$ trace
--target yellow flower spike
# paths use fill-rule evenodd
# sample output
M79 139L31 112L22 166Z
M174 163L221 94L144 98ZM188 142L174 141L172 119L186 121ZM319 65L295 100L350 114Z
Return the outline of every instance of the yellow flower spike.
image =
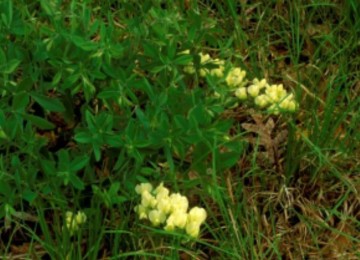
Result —
M170 215L167 220L166 223L166 227L165 225L164 230L168 231L172 231L175 230L174 218L172 215Z
M160 183L156 189L154 191L155 196L156 194L156 199L158 200L164 197L168 197L169 195L169 189L168 189L165 187L164 187L163 183Z
M72 234L78 230L78 226L75 221L71 221L68 223L66 223L66 226L70 233L71 234Z
M201 77L205 77L209 72L209 70L207 69L200 69L200 72L199 73Z
M269 100L267 96L263 94L258 96L254 99L255 106L256 105L261 108L262 108L266 107L269 103Z
M137 194L141 194L145 191L150 192L152 192L153 188L151 184L149 183L142 183L135 186L135 191Z
M209 54L207 54L199 53L200 59L200 64L204 65L205 64L211 61L211 58ZM204 68L200 69L199 73L201 77L205 77L209 72L209 70Z
M257 85L253 85L249 86L247 90L249 95L252 97L254 97L258 96L260 91L260 87Z
M169 197L164 197L160 199L158 199L157 208L159 210L165 213L165 214L169 214L171 211L172 210L171 201Z
M65 225L68 230L71 236L80 228L78 227L85 223L87 218L84 212L80 211L79 210L75 216L73 213L74 212L67 211L65 214Z
M268 109L268 112L273 113L271 114L278 115L280 113L279 106L276 104L271 105Z
M210 61L211 59L210 55L208 54L199 53L200 59L200 63L203 64L204 64Z
M200 223L200 224L206 220L207 216L206 210L203 208L198 207L194 207L189 211L188 216L188 220L191 222L196 222Z
M135 206L134 211L135 209L136 214L137 212L139 216L139 219L148 219L148 208L147 208L140 204L140 205Z
M169 196L169 190L161 182L156 189L149 193L149 189L143 189L141 195L142 199L141 204L135 206L134 210L138 214L140 219L148 219L155 226L159 226L163 224L163 228L168 231L172 231L176 229L181 229L185 230L187 234L193 237L197 237L199 234L201 225L205 220L207 216L205 209L198 207L193 207L187 214L189 203L187 197L183 196L179 193L174 193ZM79 228L76 224L73 228L73 222L70 221L69 226L73 229ZM83 217L81 213L77 214Z
M279 106L282 110L288 110L289 102L290 101L286 99L280 103Z
M172 221L175 226L181 229L183 229L185 226L187 222L188 214L185 212L180 210L172 213L169 217L174 219Z
M228 86L232 88L239 87L243 82L246 75L246 72L242 70L239 68L235 68L231 69L227 76L225 80Z
M262 89L268 86L269 86L265 78L260 81L256 78L253 80L253 85L256 85L260 88L258 89Z
M200 230L200 224L196 222L190 222L188 223L187 224L185 228L186 232L186 233L192 237L197 238L199 236Z
M238 88L237 88L235 92L235 96L241 100L246 100L247 98L247 89L244 87L240 87Z
M210 70L210 75L220 78L222 78L224 75L224 67L220 67L215 69Z
M67 222L71 222L71 221L73 218L73 212L69 211L68 210L65 214L66 223Z
M173 212L177 211L181 211L186 212L188 208L189 203L187 198L179 193L175 193L170 195L170 203L172 207L171 211Z
M293 98L293 96L292 94L288 96L285 100L280 103L279 107L284 110L291 112L295 112L297 107L297 103L296 102Z
M151 223L155 226L157 226L165 222L166 220L166 214L164 212L155 209L150 211L148 216Z
M86 222L87 218L87 217L84 212L80 211L76 214L75 219L77 224L80 225Z
M152 195L146 190L141 194L142 196L141 205L145 206L143 207L147 207L154 208L156 206L157 202L156 198Z
M184 69L184 73L185 72L189 74L195 74L195 68L193 63L192 62L190 63L184 67L183 71Z
M224 69L225 71L224 64L225 64L224 60L221 60L217 58L212 61L212 64L219 66L218 67L211 70L210 69L210 74L213 76L219 77L220 78L224 76Z
M292 101L289 101L287 110L290 112L295 112L297 108L298 105L297 104L295 100L290 100Z
M280 101L284 99L287 95L287 93L285 89L284 89L282 84L278 84L280 85L272 85L266 88L265 93L269 98L270 100L270 102L275 103Z

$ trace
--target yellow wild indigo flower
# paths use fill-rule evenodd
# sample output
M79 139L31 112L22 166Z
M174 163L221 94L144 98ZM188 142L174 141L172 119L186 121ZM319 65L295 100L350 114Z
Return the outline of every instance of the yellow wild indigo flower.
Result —
M149 183L142 183L138 185L136 185L135 190L137 194L141 194L145 191L152 192L153 188L151 184Z
M277 84L269 85L265 79L259 80L256 77L252 82L252 83L247 89L247 94L252 97L255 105L260 108L267 108L267 111L271 113L276 115L282 112L292 112L296 111L297 103L294 98L294 94L288 94L284 88L282 84ZM243 89L239 88L235 91L235 95L240 99L245 99L245 94Z
M201 224L206 220L206 213L205 209L197 207L191 208L188 214L189 203L187 198L179 193L170 194L169 190L162 183L153 189L151 185L147 183L137 185L135 189L137 194L141 195L141 203L134 208L140 219L148 219L152 225L157 226L164 224L164 229L168 231L172 231L176 229L185 230L187 234L193 237L197 237L199 234Z
M171 211L173 212L177 211L181 211L186 212L188 208L189 204L188 200L184 195L183 197L180 193L170 194L170 203L172 208Z
M149 209L146 207L140 204L140 205L135 206L134 211L135 209L136 214L137 212L139 216L139 219L148 219Z
M187 220L186 229L187 234L193 237L197 237L199 234L201 224L206 220L207 216L205 209L197 207L194 207L189 211Z
M246 71L242 70L239 68L232 68L229 72L225 80L227 84L230 88L233 88L240 87L244 81L246 75Z
M196 71L194 66L193 62L191 62L185 66L183 70L185 70L183 71L189 74L195 74Z
M266 95L262 94L255 97L254 101L255 105L256 105L261 108L263 108L267 106L270 102L269 103L269 99Z
M248 92L250 96L254 98L257 97L262 89L268 86L268 85L265 79L264 79L260 81L256 78L253 80L253 84L248 87Z
M212 64L216 65L218 67L210 70L210 75L215 76L219 78L222 78L224 75L225 68L224 65L225 64L224 60L216 59L215 58L212 62Z
M156 198L148 191L146 189L145 191L141 193L142 198L141 203L144 207L154 208L156 206L157 202Z
M151 210L148 215L149 219L154 226L158 226L166 221L166 213L163 212L163 211L156 209L152 210Z
M247 89L244 87L240 87L238 88L237 88L235 92L235 96L241 100L246 100L247 98Z
M188 213L187 215L186 211L178 210L180 211L173 211L169 216L167 222L167 226L171 226L176 227L180 229L183 229L185 226L187 222ZM169 227L166 228L169 229Z
M73 213L74 212L68 211L65 213L65 223L66 227L69 231L70 235L73 235L77 230L78 232L79 227L85 223L87 219L87 217L85 213L79 210L75 216Z
M156 199L159 200L163 198L168 198L170 192L168 191L170 190L165 187L164 187L163 183L159 183L161 184L154 190L154 194L156 195Z
M205 65L209 63L210 63L211 59L210 55L208 54L199 53L200 59L200 63L201 65ZM209 72L210 71L206 68L201 68L199 72L199 73L201 77L205 77Z

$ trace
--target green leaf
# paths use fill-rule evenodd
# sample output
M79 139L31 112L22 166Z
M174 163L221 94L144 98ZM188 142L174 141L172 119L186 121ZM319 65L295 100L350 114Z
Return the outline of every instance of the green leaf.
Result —
M76 142L81 143L91 143L93 138L92 139L92 134L87 132L80 132L76 134L74 138Z
M218 160L217 167L218 165L218 170L225 170L230 168L234 166L238 162L240 157L240 153L238 152L228 152L224 153L219 153L218 156Z
M117 99L120 95L120 91L115 89L107 89L109 90L104 90L98 93L97 98L102 99L110 99L108 98Z
M174 60L174 64L179 65L186 65L190 63L193 59L194 58L190 55L182 55L178 57Z
M70 158L68 150L64 149L62 149L57 152L58 160L58 170L66 172L70 170L69 168L70 166Z
M82 77L83 83L83 88L85 96L85 98L88 102L94 96L96 89L95 87L89 79L85 76Z
M6 56L4 51L0 48L0 64L2 64L6 63Z
M54 10L53 1L46 0L42 0L40 1L41 7L47 15L52 16L54 15Z
M1 64L0 67L0 72L6 74L10 74L14 72L19 65L20 65L21 61L17 59L13 59L8 62L4 64Z
M116 44L112 44L110 47L110 52L112 56L112 57L116 57L117 58L122 56L124 51L123 49L124 49L122 45Z
M93 149L95 157L95 160L98 162L101 158L101 154L100 147L97 145L93 144Z
M12 22L13 16L13 9L12 0L8 0L6 1L5 1L3 7L5 7L3 11L6 11L1 15L4 23L6 24L7 28L10 28ZM6 8L4 5L7 5Z
M45 172L46 177L51 178L53 177L55 172L56 172L56 169L53 161L47 160L40 160L41 167L43 171L44 174Z
M25 189L27 190L23 191L22 196L22 198L30 203L31 203L36 199L37 195L38 194L34 192L29 189Z
M116 182L112 183L109 189L108 194L111 196L116 196L120 188L120 182Z
M29 102L29 95L27 93L21 92L23 93L18 93L13 96L12 103L12 109L16 111L20 112L24 111L27 106Z
M85 113L85 118L86 122L88 125L89 130L93 132L95 132L97 130L96 121L94 115L92 115L90 111L86 110Z
M142 110L137 106L135 109L135 111L136 115L140 122L144 127L147 131L150 127L150 124L148 119Z
M86 166L87 165L89 161L89 157L85 156L81 156L83 157L76 157L70 164L70 169L71 171L75 171L75 172L80 170Z
M47 130L54 129L55 127L55 125L47 120L37 116L33 115L26 114L25 113L24 118L28 120L34 125L39 128L43 130Z
M95 43L90 40L87 40L79 36L73 35L69 35L69 37L74 44L78 47L86 51L96 50L98 48L98 44Z
M156 46L151 43L144 42L143 44L144 52L145 55L150 57L158 59L159 55L159 51L158 46Z
M120 195L117 196L112 198L112 203L115 204L121 204L127 201L128 199L126 197L122 196L118 196Z
M8 184L10 183L4 180L0 180L0 193L6 196L12 195L11 194L12 188L10 184Z
M50 111L57 112L64 112L65 110L65 108L63 104L59 100L54 98L50 98L44 95L39 94L34 92L30 93L31 97L45 109Z
M104 143L110 145L112 147L122 147L123 145L123 141L122 141L120 136L116 135L104 135L103 137Z
M73 187L79 190L83 190L84 188L84 184L82 180L74 174L73 173L69 173L69 179L70 183L74 186Z

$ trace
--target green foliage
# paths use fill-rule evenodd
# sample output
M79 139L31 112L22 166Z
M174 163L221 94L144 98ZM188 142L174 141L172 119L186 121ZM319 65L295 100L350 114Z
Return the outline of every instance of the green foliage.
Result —
M331 157L337 153L351 155L358 147L359 99L354 99L353 87L358 76L359 59L352 54L358 49L360 21L356 1L348 1L342 12L337 4L321 3L301 4L296 1L288 5L284 17L280 14L273 15L273 10L280 10L278 0L253 4L248 1L169 1L156 0L136 1L77 1L43 0L39 1L2 0L0 6L0 252L9 255L13 236L29 244L29 256L35 245L41 245L53 259L97 258L105 251L113 257L131 255L141 258L147 254L158 257L162 251L144 252L158 243L170 243L176 250L198 252L207 247L225 258L258 258L252 248L266 243L256 229L260 220L241 193L245 182L263 188L273 180L263 177L274 168L287 185L296 184L300 169L309 169L312 181L328 168L331 176L353 189L348 180L334 164ZM286 80L295 89L297 98L305 107L294 119L289 116L280 117L279 122L287 121L289 136L287 141L284 168L274 164L264 174L256 164L257 146L247 146L254 136L246 138L238 120L249 120L246 104L237 110L237 102L222 85L221 79L184 74L184 67L192 61L197 71L212 66L202 65L198 53L203 51L245 69L251 77L269 76L274 82ZM210 213L211 225L206 226L208 241L219 240L217 245L202 241L185 246L180 236L147 229L135 221L133 210L134 188L137 182L167 182L176 189L184 188L209 209L214 205L219 211ZM303 13L309 13L308 29L312 26L310 20L327 18L327 10L332 10L340 25L330 29L328 34L318 33L312 39L302 26ZM63 229L65 212L83 210L88 214L88 221L77 235L71 238ZM239 189L235 191L237 205L228 210L230 201L224 175L231 171L238 177ZM319 47L312 52L312 65L302 63L304 49L312 40ZM278 241L272 242L264 256L281 258ZM289 80L290 71L275 66L288 58L298 82ZM322 81L329 65L340 64L327 84ZM337 130L346 125L345 136L337 136ZM304 157L310 157L306 161L316 161L316 165L303 164ZM253 226L242 228L242 218ZM313 68L309 75L305 68ZM274 60L266 62L268 55ZM302 83L311 86L309 91ZM269 30L267 20L273 25ZM317 88L320 83L327 87Z

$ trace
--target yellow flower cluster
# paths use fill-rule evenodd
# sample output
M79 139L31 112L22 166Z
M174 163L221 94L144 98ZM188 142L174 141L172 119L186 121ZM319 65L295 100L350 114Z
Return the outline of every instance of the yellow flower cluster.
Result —
M225 75L225 60L214 59L208 54L199 53L201 69L199 71L199 76L204 77L207 75L211 75L216 77L225 79L225 83L239 100L246 100L250 97L258 108L263 109L267 109L269 113L277 115L281 112L295 112L298 106L293 94L287 93L282 84L276 85L277 84L269 85L266 79L258 80L256 77L249 85L249 81L246 78L246 71L238 67L232 67ZM184 67L184 71L189 74L194 74L196 70L192 61ZM216 68L212 69L205 68L202 66L210 64L216 66ZM182 54L189 54L190 50L184 50ZM215 96L220 95L216 91Z
M72 235L79 229L79 225L80 226L86 222L87 218L84 212L80 211L79 210L75 216L73 213L74 212L67 211L65 215L65 218L66 226L69 231L70 235Z
M189 212L188 212L189 203L187 198L179 193L170 194L169 190L162 183L154 189L150 183L141 183L134 188L137 194L141 195L141 203L135 207L135 212L138 213L140 219L147 219L155 226L164 225L164 229L168 231L176 230L176 228L185 230L187 234L193 237L197 237L199 234L201 224L205 221L207 214L204 208L196 207L191 208Z
M230 88L240 88L243 86L245 77L246 75L246 71L242 70L240 69L242 68L232 68L227 75L225 80L227 84Z
M208 65L216 66L216 67L212 69L202 68L199 70L199 76L204 77L209 74L216 77L220 78L224 76L225 65L225 61L215 58L217 59L212 59L209 54L207 54L199 53L200 60L200 64L201 66ZM184 67L184 71L189 74L194 74L195 72L195 68L193 62L191 62ZM188 50L184 50L186 51L181 52L181 54L188 54L191 52Z
M248 94L254 99L254 104L260 108L267 108L269 112L274 114L278 114L282 111L293 112L296 110L298 105L294 98L294 94L288 94L284 88L282 84L277 84L269 85L265 79L262 79L260 82L256 77L252 83L247 89Z

